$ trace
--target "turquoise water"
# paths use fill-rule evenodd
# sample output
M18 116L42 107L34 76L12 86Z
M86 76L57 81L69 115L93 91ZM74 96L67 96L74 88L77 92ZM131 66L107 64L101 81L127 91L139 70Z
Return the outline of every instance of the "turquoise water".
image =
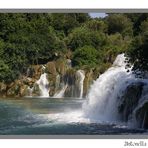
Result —
M89 135L94 135L99 134L97 135L124 134L142 134L146 132L145 130L137 129L130 128L124 125L113 123L103 123L99 122L95 123L84 117L82 111L82 105L85 100L81 99L71 98L61 98L63 99L55 98L37 98L27 97L29 98L11 99L13 98L1 99L0 102L0 135L80 135L84 134Z

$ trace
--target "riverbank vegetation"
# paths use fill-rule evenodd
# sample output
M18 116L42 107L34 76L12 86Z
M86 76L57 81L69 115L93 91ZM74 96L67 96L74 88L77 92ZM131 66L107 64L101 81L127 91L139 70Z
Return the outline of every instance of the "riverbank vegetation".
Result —
M88 14L80 13L52 14L48 14L14 13L10 14L4 13L6 14L0 14L0 82L9 83L17 79L26 72L28 67L32 65L44 64L48 62L63 58L71 59L73 67L78 68L91 68L102 72L108 68L114 60L117 54L124 52L129 56L131 62L134 63L134 70L139 69L143 71L148 71L148 54L147 50L148 46L148 14L109 14L104 18L91 18Z

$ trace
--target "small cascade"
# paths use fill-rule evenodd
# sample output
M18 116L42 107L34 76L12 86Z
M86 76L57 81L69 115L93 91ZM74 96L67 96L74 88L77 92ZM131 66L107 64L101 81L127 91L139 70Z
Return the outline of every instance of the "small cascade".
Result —
M42 70L43 74L40 76L39 80L37 80L34 84L32 88L28 88L28 92L29 96L38 96L38 95L42 97L49 97L49 90L53 89L55 93L54 93L53 97L59 98L64 97L71 97L82 98L83 96L83 84L85 77L84 71L83 70L79 70L75 72L65 75L64 78L59 75L61 74L57 74L56 77L54 86L50 86L48 81L47 78L47 74L43 72L45 72L45 68L43 65ZM51 89L49 88L52 87Z
M32 96L33 88L34 87L30 88L32 87L28 87L28 93L29 91L28 95L31 96Z
M49 83L47 79L47 74L45 73L41 75L40 78L36 83L37 84L38 84L40 91L40 96L45 97L49 97Z
M85 77L84 71L82 70L78 70L76 73L77 77L78 75L78 79L79 83L78 81L79 84L78 85L80 93L79 99L80 98L84 97L83 96L83 84Z
M56 93L55 94L53 97L56 98L60 98L64 97L65 90L67 89L67 85L66 85L62 88L63 89Z
M63 89L62 90L60 89L61 91L64 90L64 92L63 96L66 97L82 98L83 96L83 84L85 77L84 71L82 70L75 71L74 69L69 69L62 79L60 86L61 88L61 85L64 85L64 87L62 86Z

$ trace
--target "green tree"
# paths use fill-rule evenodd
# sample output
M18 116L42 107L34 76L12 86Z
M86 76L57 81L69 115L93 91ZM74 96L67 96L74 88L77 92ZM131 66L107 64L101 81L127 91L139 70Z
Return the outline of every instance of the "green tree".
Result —
M96 49L94 47L90 46L83 46L83 47L76 49L76 52L75 50L73 58L72 62L73 60L73 65L76 66L81 66L79 67L83 66L85 66L94 67L97 63L98 61L97 56L98 58L98 53Z
M131 36L133 35L133 31L132 29L133 25L130 19L123 14L109 14L106 20L108 24L108 33L110 34L119 33L123 35L124 36Z
M129 61L133 63L134 64L133 69L135 71L139 71L139 70L144 72L147 71L148 71L148 33L145 33L145 34L141 36L141 35L136 36L133 40L131 44L130 48L127 52L128 55L130 59Z
M148 19L148 14L146 13L126 13L125 15L132 21L133 25L133 29L134 35L138 35L140 32L141 31L140 26L142 22Z
M141 27L139 27L142 34L147 33L148 31L148 18L147 20L143 21L140 26Z
M84 26L88 28L93 31L106 32L107 32L107 28L108 30L107 26L108 27L105 21L98 19L92 19L84 23Z
M79 27L77 28L76 28L68 35L67 40L68 47L74 51L76 49L82 47L86 45L88 45L92 46L97 49L101 48L101 45L102 47L105 41L105 37L106 38L104 33L95 31L93 31L85 27Z
M50 26L51 20L51 16L47 14L0 14L0 26L1 28L0 33L0 37L3 41L3 45L0 51L1 57L2 62L1 60L2 69L7 68L5 69L9 68L11 75L9 75L11 80L13 80L17 78L26 70L30 63L31 64L43 64L54 58L55 52L58 53L62 51L63 55L66 47L65 43L61 39L57 37L56 33L52 26ZM5 76L5 80L7 81L8 80Z
M87 21L88 19L89 21L89 16L88 14L76 13L58 13L50 15L52 16L51 24L54 28L56 30L61 31L65 31L63 32L67 35L70 31L76 27L81 26L79 25Z

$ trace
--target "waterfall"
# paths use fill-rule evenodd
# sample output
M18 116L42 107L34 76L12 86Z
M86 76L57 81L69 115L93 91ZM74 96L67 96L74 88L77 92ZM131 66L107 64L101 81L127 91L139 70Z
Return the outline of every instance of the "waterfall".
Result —
M79 99L80 98L84 97L83 96L83 84L85 77L84 71L82 70L78 70L76 73L77 77L78 75L79 80L79 84L78 85L80 93Z
M58 73L56 77L56 81L55 90L57 91L59 89L60 85L60 75Z
M74 80L72 83L71 81L72 85L70 84L68 84L67 80L65 83L67 84L65 84L61 82L60 86L61 85L63 85L61 90L55 93L54 97L59 98L64 97L65 93L66 90L68 89L70 95L67 97L75 97L82 98L83 96L83 84L85 77L84 71L82 70L78 70L77 72L76 70L75 76L76 76L76 79L74 79L75 77L72 78L72 80ZM59 84L59 79L60 79L58 75L56 82L57 81ZM71 78L66 78L69 79ZM59 85L58 86L59 88Z
M40 78L36 83L37 84L38 84L40 91L40 95L43 97L49 97L49 83L47 79L47 74L45 73L41 75Z
M67 80L65 80L58 74L57 73L55 83L54 90L55 94L52 96L57 98L66 97L73 97L82 98L83 96L83 84L85 77L84 71L82 70L77 70L72 76L70 75L66 75L65 78ZM43 73L37 81L34 84L32 88L28 88L29 95L32 96L37 96L39 95L43 97L49 97L49 89L50 89L48 80L47 79L47 75L46 73ZM45 67L43 66L42 68L43 72L44 72Z
M33 88L34 87L30 88L32 87L28 87L29 95L30 96L32 96Z
M64 94L67 87L67 85L66 85L62 88L63 89L59 91L61 92L54 93L56 94L52 97L56 98L60 98L64 97Z
M92 85L86 98L87 99L85 103L83 105L84 116L85 116L93 120L106 121L114 121L118 120L118 112L117 108L118 104L118 99L119 97L123 92L127 86L129 82L133 81L135 79L133 73L132 75L131 71L127 72L128 71L124 68L126 67L125 58L124 54L119 54L121 55L118 55L111 68L110 68L97 79Z

